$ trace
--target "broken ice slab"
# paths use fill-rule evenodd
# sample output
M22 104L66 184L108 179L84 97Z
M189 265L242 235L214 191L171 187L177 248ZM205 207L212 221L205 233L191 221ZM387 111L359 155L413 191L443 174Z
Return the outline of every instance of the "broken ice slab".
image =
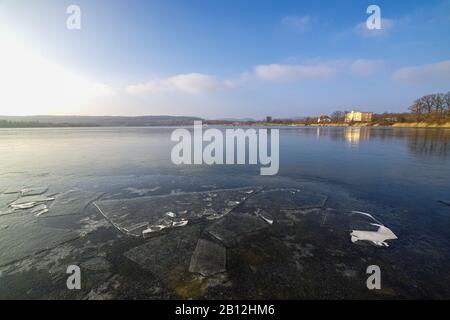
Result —
M264 221L270 225L272 225L274 222L274 218L271 214L266 211L259 209L256 210L255 215L259 217L264 220Z
M18 195L16 194L0 194L0 216L8 215L13 213L16 211L10 207L9 206L10 203L14 201L18 198Z
M189 268L189 272L194 273L198 273L204 276L208 276L227 271L226 270L226 251L225 247L221 245L208 240L203 239L199 239L196 247L191 259Z
M133 194L135 194L139 196L144 196L161 188L158 185L157 187L151 188L134 188L130 187L126 189L128 191Z
M181 220L177 220L173 221L172 226L175 227L182 227L187 225L188 224L188 220L184 219L179 219Z
M79 237L78 233L69 230L46 227L38 223L37 219L33 219L26 215L12 215L7 217L8 228L0 231L0 265L5 265L42 251L53 248L61 244Z
M303 209L323 207L327 199L327 196L317 193L295 189L272 189L268 190L264 190L256 194L247 200L243 207L250 208L265 208L288 209Z
M41 215L46 213L48 212L48 208L47 205L43 204L40 204L32 209L31 212L32 213L37 217L41 216Z
M183 218L181 219L172 219L165 217L152 224L153 225L147 225L146 224L147 228L141 232L144 238L147 238L152 236L168 228L184 227L188 224L188 220ZM134 231L138 229L139 228L133 228L132 231Z
M74 215L83 213L87 206L92 203L103 195L102 193L91 192L82 190L74 189L61 194L56 196L54 203L49 207L49 211L45 214L44 218L56 216Z
M162 281L167 281L181 273L187 272L192 254L196 246L201 230L200 225L193 225L182 228L178 228L169 233L149 239L143 244L128 251L124 254L127 258L136 263L142 268L151 272Z
M18 194L0 194L0 208L4 208L8 207L9 204L14 201L18 199Z
M262 219L246 213L233 212L222 219L207 227L206 230L210 235L221 242L227 247L231 247L235 245L241 238L247 234L254 233L268 227L268 224Z
M176 216L176 214L172 212L167 212L166 215L171 218L175 218Z
M354 243L358 241L368 241L378 246L384 246L388 247L390 245L385 241L389 240L393 240L398 239L396 235L388 228L382 225L376 224L371 224L378 227L377 231L373 231L353 230L350 235L351 235L351 241Z
M9 215L15 212L15 210L13 209L9 209L5 210L0 210L0 216L4 216Z
M81 268L86 269L92 271L107 271L111 269L112 265L109 261L102 257L94 257L82 263L81 264Z
M136 236L141 236L143 230L132 227L146 223L150 226L165 226L159 230L186 225L188 223L176 219L181 217L190 223L194 223L206 219L210 219L226 215L240 203L246 200L251 194L246 193L250 190L255 190L255 188L239 188L237 189L229 189L190 193L174 194L159 196L142 197L130 199L106 200L96 201L95 206L105 217L109 221L122 232ZM154 232L153 229L146 232L147 236ZM167 219L173 224L161 223Z
M369 223L367 226L367 222L365 222L366 226L363 228L367 230L353 230L350 234L352 243L356 243L358 241L367 241L377 246L384 246L388 247L390 245L385 241L398 239L396 235L392 231L392 230L386 227L370 213L363 212L357 211L352 211L351 214L358 216L362 216L367 217L376 223ZM357 220L351 222L354 226L357 223L362 223Z
M8 205L14 209L28 209L47 202L55 200L55 198L54 197L50 197L43 195L38 195L34 196L27 196L21 197Z
M7 187L6 190L3 190L2 194L16 194L21 193L21 190L25 187L21 186L22 187L14 186L10 186L12 187Z
M26 187L28 188L23 188L21 191L21 196L32 196L41 195L48 191L48 187Z

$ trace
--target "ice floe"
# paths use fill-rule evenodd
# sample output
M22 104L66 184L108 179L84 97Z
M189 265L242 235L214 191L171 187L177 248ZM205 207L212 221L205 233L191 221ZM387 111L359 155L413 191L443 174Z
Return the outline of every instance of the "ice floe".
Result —
M396 235L388 228L382 225L376 224L371 224L378 227L378 231L371 231L353 230L351 233L351 241L354 243L358 241L369 241L373 243L378 246L384 246L388 247L390 245L385 241L389 240L393 240L398 239Z
M79 234L73 231L63 229L47 227L38 223L37 219L31 219L26 215L12 215L8 217L7 223L10 227L0 232L0 265L5 265L14 261L22 259L28 256L41 251L53 248L65 242L78 238Z
M250 196L247 192L256 188L238 188L236 189L227 189L204 192L184 193L159 196L151 196L128 199L106 200L96 201L94 204L101 214L118 229L123 232L130 235L139 236L143 235L147 237L169 228L185 226L189 223L194 223L204 220L213 220L221 218L228 214L240 203ZM136 225L147 226L143 228L135 228Z
M72 215L79 214L83 213L87 206L92 203L103 195L103 193L99 193L81 190L77 189L73 189L56 196L54 203L49 207L49 211L45 215L46 218L55 216Z
M43 195L35 195L33 196L27 196L21 197L18 199L9 204L10 207L14 209L29 209L44 203L49 202L55 200L55 198L54 197L50 197Z
M377 230L374 231L370 230L354 230L350 233L352 242L355 243L358 241L368 241L372 243L377 246L383 246L387 247L390 245L385 241L389 240L393 240L398 239L396 235L390 229L385 226L380 222L372 215L368 213L357 211L352 211L353 214L358 214L366 216L378 223L370 223L371 226L377 227Z
M33 208L33 210L31 210L31 214L32 213L37 217L41 216L43 214L47 213L49 211L47 205L45 204L39 204L39 205Z
M286 189L276 189L264 190L254 195L245 202L244 207L266 208L287 209L303 209L323 207L327 199L326 195L296 189L288 188Z
M203 239L198 239L197 245L193 254L192 255L189 268L189 272L198 273L204 276L209 276L226 271L226 251L225 247L219 244Z
M247 234L256 232L265 228L269 226L267 223L258 217L245 213L233 212L222 219L207 227L205 231L208 233L214 238L221 242L227 247L231 247L235 245L237 241L239 241L241 237Z
M263 210L259 209L256 210L255 215L259 217L264 220L264 221L270 225L272 225L274 222L274 217L269 213Z
M28 187L26 188L21 189L21 196L30 196L41 195L48 191L48 187Z
M14 187L7 187L6 190L3 190L2 194L17 194L22 192L20 191L22 191L24 187L12 186Z
M111 269L112 265L109 261L102 257L94 257L82 263L81 264L81 268L86 269L92 271L106 271L110 269Z
M196 246L202 230L198 224L182 228L178 228L169 233L154 237L148 240L143 244L136 247L124 253L125 257L141 266L142 268L151 272L162 281L168 281L174 276L179 273L187 272L190 264L191 258Z
M127 190L131 193L140 196L144 196L148 194L149 193L156 191L161 188L158 185L157 187L151 188L142 188L142 189L130 187L125 190Z

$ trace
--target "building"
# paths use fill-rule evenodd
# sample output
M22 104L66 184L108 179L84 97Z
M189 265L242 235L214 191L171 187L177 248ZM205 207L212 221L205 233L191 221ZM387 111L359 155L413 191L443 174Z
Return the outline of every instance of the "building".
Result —
M372 120L373 113L371 112L366 112L354 111L350 111L352 112L347 112L345 116L345 122L371 122Z
M273 122L271 121L273 120L271 116L267 116L266 118L266 122L269 123Z
M329 116L323 115L319 117L317 121L319 123L329 123L331 122L331 118Z

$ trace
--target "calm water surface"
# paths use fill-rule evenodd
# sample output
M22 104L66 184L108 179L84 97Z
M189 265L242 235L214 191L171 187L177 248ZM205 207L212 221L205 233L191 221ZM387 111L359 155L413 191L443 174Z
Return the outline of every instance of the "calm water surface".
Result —
M361 196L410 208L435 208L437 200L450 198L450 130L442 129L378 128L285 128L280 131L280 170L278 176L314 179L344 185ZM156 174L154 173L180 174L190 170L193 176L226 175L231 181L234 175L258 176L259 166L174 166L170 160L170 152L174 143L170 141L171 128L82 128L52 129L0 129L0 172L2 179L0 185L20 184L24 181L44 179L81 179L85 177L96 177Z

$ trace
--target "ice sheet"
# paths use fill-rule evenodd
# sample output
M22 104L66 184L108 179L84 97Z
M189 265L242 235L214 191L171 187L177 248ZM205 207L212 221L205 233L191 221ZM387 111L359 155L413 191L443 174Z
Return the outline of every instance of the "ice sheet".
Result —
M354 214L366 216L378 223L370 223L369 226L373 226L377 230L354 230L350 233L352 242L355 243L358 241L368 241L372 243L377 246L383 246L387 247L390 245L385 241L389 240L393 240L398 239L396 235L392 232L393 231L382 224L382 223L371 214L365 212L355 211L350 212ZM367 226L366 229L370 229Z
M189 271L193 273L198 273L204 276L209 276L226 271L226 251L225 247L221 245L208 240L203 239L199 239L197 245L193 254L190 262Z
M256 194L247 201L244 205L245 207L287 209L302 209L323 207L327 199L326 195L301 190L299 189L272 189L270 190L264 190Z
M14 209L27 209L32 208L41 204L52 201L56 198L52 197L49 197L45 195L34 195L32 196L23 196L9 204L10 207Z
M165 281L179 273L187 272L188 270L192 254L194 252L201 230L199 225L194 225L176 229L169 233L148 240L143 244L128 251L124 254L127 258L136 263L142 268L151 272L160 279Z
M240 188L202 192L175 194L160 196L152 196L127 199L95 201L95 205L102 214L117 228L125 233L136 236L141 236L143 230L135 226L147 225L161 231L165 229L186 225L185 221L192 223L207 219L215 219L223 216L227 214L250 196L249 191L256 188ZM147 235L153 232L147 231Z
M23 188L21 191L21 196L26 196L41 195L48 191L48 187L44 186L45 187L31 187Z
M390 245L385 241L389 240L393 240L398 239L396 235L388 228L382 225L376 224L371 224L378 227L378 231L371 231L353 230L351 233L351 241L354 243L358 241L369 241L378 246L384 246L388 247Z
M265 228L269 225L262 219L258 217L245 213L236 212L228 215L222 219L207 227L205 231L209 233L212 237L223 243L227 247L231 247L235 245L237 241L239 241L244 235L256 232Z
M102 193L91 192L82 190L74 189L61 194L56 196L54 203L49 207L49 211L41 217L48 217L68 215L74 215L83 213L87 206L92 203L103 195Z
M27 215L10 215L7 220L8 228L0 231L0 265L5 265L14 261L22 259L28 256L41 251L53 248L65 242L78 238L79 234L70 230L62 229L50 228L39 224L35 217Z

